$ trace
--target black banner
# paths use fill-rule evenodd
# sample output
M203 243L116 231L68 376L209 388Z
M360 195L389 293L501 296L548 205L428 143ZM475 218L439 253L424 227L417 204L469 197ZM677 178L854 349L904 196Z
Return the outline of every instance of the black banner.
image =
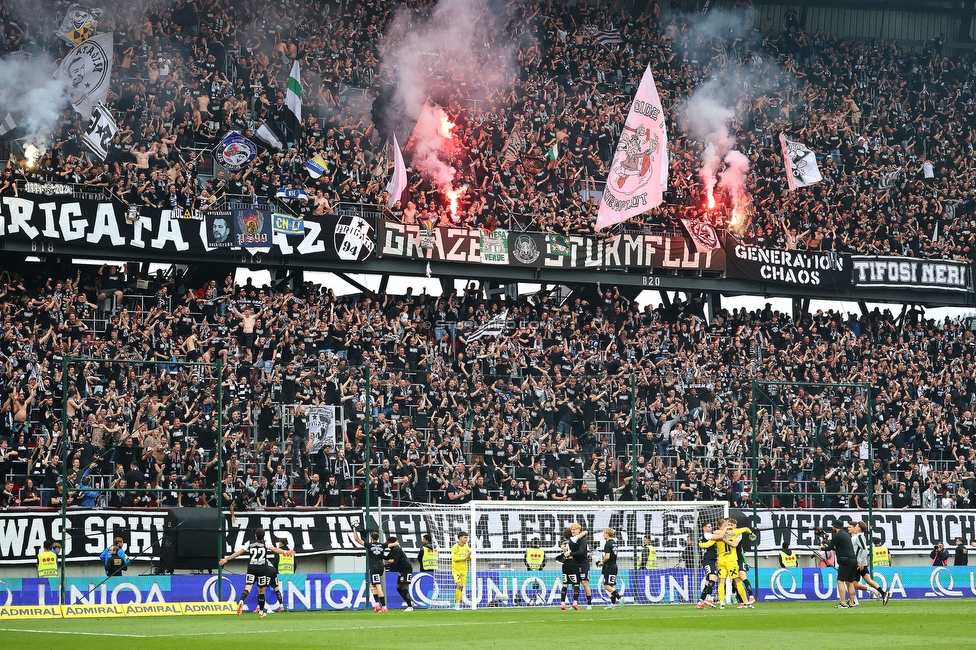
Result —
M491 264L543 268L569 269L610 268L646 268L725 271L725 252L720 249L699 254L685 238L669 237L662 234L625 234L610 240L579 235L559 235L498 230L491 232L466 228L436 228L422 231L421 226L385 221L380 224L380 256L475 264Z
M726 258L728 266L728 277L793 286L799 286L829 289L848 289L851 283L851 260L849 255L831 252L772 249L742 244L730 236L726 241Z
M856 287L884 287L963 292L972 290L972 267L966 262L946 260L926 260L911 258L884 256L852 256L852 284Z
M59 253L59 244L84 245L96 258L100 250L113 255L139 255L153 250L174 253L207 253L218 259L239 257L240 248L232 243L235 230L231 211L202 212L202 219L184 218L183 212L142 206L132 206L110 199L80 199L58 194L48 196L21 192L20 197L4 196L0 199L0 236L6 240L30 241L37 244L38 253ZM309 256L332 260L362 261L373 257L375 248L375 233L373 224L359 216L329 216L305 218L303 235L273 233L267 254L273 259L288 256ZM222 241L224 227L220 219L226 219L231 246Z
M574 509L572 505L540 504L537 509L480 509L472 527L468 508L385 508L382 513L383 536L395 535L408 553L419 549L424 534L430 532L437 546L448 549L461 531L472 533L481 552L507 552L526 548L530 541L538 537L543 548L556 548L563 529L576 521L592 532L611 525L619 531L619 543L629 545L648 537L663 557L678 557L702 518L718 517L718 512L695 511L695 503L677 502L669 509L654 510L600 509ZM361 510L286 509L238 513L232 523L229 511L224 514L225 555L248 544L256 528L265 528L272 540L283 536L298 555L362 554L362 547L355 542L353 531L362 525ZM64 548L68 561L95 561L117 534L126 540L129 554L143 560L157 557L168 511L158 510L81 510L68 512ZM875 510L869 523L876 543L888 545L894 553L928 553L936 542L951 544L957 536L969 541L976 537L976 511ZM867 520L867 513L836 510L760 510L756 522L760 553L775 554L784 540L796 545L814 545L816 529L829 529L833 521ZM0 512L0 556L5 564L34 564L45 540L62 539L60 511L25 511Z

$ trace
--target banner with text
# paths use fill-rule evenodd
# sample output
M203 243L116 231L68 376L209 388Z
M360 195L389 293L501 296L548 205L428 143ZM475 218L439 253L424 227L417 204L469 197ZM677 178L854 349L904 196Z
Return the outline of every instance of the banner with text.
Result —
M305 219L293 226L302 228L301 235L272 231L270 213L262 224L246 216L254 210L203 212L200 219L184 219L180 211L132 205L109 199L96 200L78 199L60 194L48 195L21 193L19 197L0 196L0 236L9 241L29 241L38 253L60 253L64 246L84 246L87 254L96 255L99 250L116 255L128 253L143 254L152 251L175 253L208 253L216 259L240 257L240 246L235 241L235 235L243 234L242 246L261 245L270 247L269 257L273 259L290 256L311 257L333 260L361 261L374 257L375 231L372 223L358 216L347 215ZM258 242L266 237L270 238L270 243Z
M234 573L230 564L220 578L216 575L127 576L108 578L67 578L65 606L94 609L103 616L223 613L220 603L234 603L244 591L245 575ZM464 603L469 605L472 595L480 606L559 606L562 583L560 571L548 569L533 572L498 569L480 572L464 592ZM349 573L279 575L285 607L292 611L365 609L370 596L363 572ZM874 569L873 576L891 594L892 600L976 598L976 567L897 566ZM705 578L700 569L664 568L655 570L620 570L616 587L625 603L695 603ZM757 596L760 601L828 601L837 599L836 569L805 568L785 569L762 568L758 570ZM0 582L0 620L23 618L60 618L57 579L6 578ZM454 592L443 590L444 577L428 572L412 572L409 588L413 603L424 608L453 601ZM610 597L603 588L599 569L589 571L594 605L608 605ZM405 606L396 588L397 573L386 572L388 607L398 609ZM267 603L270 611L281 610L281 605L273 594ZM257 605L254 594L245 603L249 612Z
M967 292L973 289L971 265L966 262L947 260L928 260L911 258L884 256L852 256L852 284L856 287L884 287L944 291Z
M624 234L611 240L580 235L550 235L543 233L506 231L498 230L488 233L478 229L458 228L436 228L422 233L421 226L385 221L380 224L379 256L475 264L503 264L522 267L572 269L607 268L650 268L724 271L726 254L721 248L699 253L687 239L656 234Z
M830 252L816 251L772 249L743 244L732 237L727 237L725 247L729 277L801 287L829 289L848 289L851 283L851 261L849 255Z
M561 531L576 520L592 531L611 526L621 531L618 540L623 548L647 536L662 557L680 557L689 536L696 535L696 514L678 502L673 510L648 511L608 510L576 513L569 510L547 513L545 504L532 511L482 511L472 527L466 511L433 507L423 510L403 508L383 509L382 527L385 534L397 536L406 551L419 549L423 534L431 531L439 547L450 548L460 530L473 531L472 543L488 556L526 548L531 540L538 536L544 549L556 549ZM362 512L354 510L285 509L238 513L233 523L225 513L226 549L228 553L248 543L253 530L260 527L285 537L298 555L354 554L363 552L351 533L362 524ZM130 553L156 557L166 518L166 510L81 510L68 512L65 549L67 561L94 561L117 534L125 538ZM967 540L976 540L976 511L928 510L875 510L870 522L874 543L886 545L893 555L908 553L927 554L938 541L949 545L958 535ZM829 530L832 522L867 518L867 513L845 510L759 510L759 521L754 523L761 555L775 555L787 539L796 550L815 545L816 529ZM0 555L6 563L34 564L45 539L62 539L59 511L23 511L0 512Z

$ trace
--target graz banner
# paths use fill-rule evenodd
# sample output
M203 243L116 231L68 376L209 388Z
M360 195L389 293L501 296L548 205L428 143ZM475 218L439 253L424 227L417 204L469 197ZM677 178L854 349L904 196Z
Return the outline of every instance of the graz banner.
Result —
M852 256L852 284L856 287L885 287L942 291L966 292L973 289L972 270L969 263L949 260L926 260L911 258L884 256Z
M725 247L728 269L728 277L795 286L830 289L840 288L847 289L851 282L851 261L849 255L832 252L773 249L743 244L732 237L727 237Z
M84 246L86 254L144 254L151 251L175 253L205 253L216 258L233 258L240 247L234 242L235 224L231 211L202 211L200 219L184 219L181 211L143 206L129 206L119 201L80 199L70 196L21 193L19 197L0 196L0 237L7 241L27 241L32 243L32 250L49 254L65 251L70 247ZM374 256L375 232L372 223L358 217L324 217L322 221L311 218L303 219L301 234L272 232L269 213L266 226L258 229L271 237L269 254L272 259L287 256L313 257L331 260L363 261Z
M604 268L645 268L725 271L725 251L720 249L699 253L687 239L656 234L624 234L611 240L580 235L562 235L496 230L491 233L469 228L437 228L422 230L420 226L387 221L380 224L380 256L475 264L500 264L523 267L569 269Z

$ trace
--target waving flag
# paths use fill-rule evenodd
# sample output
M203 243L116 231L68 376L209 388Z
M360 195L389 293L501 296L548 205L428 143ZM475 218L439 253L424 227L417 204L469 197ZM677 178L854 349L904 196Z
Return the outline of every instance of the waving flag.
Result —
M118 130L118 126L110 110L103 104L98 104L93 111L91 123L88 130L82 135L82 142L101 160L105 160L108 154L108 147Z
M586 25L584 28L596 42L603 46L616 45L621 44L623 40L618 29L603 30L593 25Z
M287 82L287 87L285 99L285 105L290 112L294 115L294 124L289 125L292 136L297 139L302 123L302 91L299 61L296 59L293 64L292 69Z
M213 151L216 162L229 171L236 172L247 166L256 158L257 148L255 144L237 131L229 131L216 146Z
M94 107L99 103L103 103L107 100L112 71L114 33L110 32L89 38L69 51L62 61L57 76L63 83L68 93L70 103L85 121L90 119Z
M704 221L689 219L679 219L680 224L687 233L695 249L699 253L707 253L721 247L717 232L713 225Z
M263 143L270 149L281 151L285 149L284 138L271 121L265 121L260 124L254 133L255 138L259 140Z
M393 139L394 171L386 188L389 195L388 202L388 208L392 209L408 185L405 165L395 133Z
M815 153L802 143L791 141L786 138L785 134L781 133L780 138L784 162L786 169L786 178L789 189L794 190L799 187L805 187L821 182L823 178L818 166Z
M320 178L327 170L328 166L326 160L319 154L307 161L304 166L308 174L312 177L316 179Z
M471 335L467 337L466 341L471 342L487 336L498 336L505 332L507 321L507 310L505 310L491 319L481 327L474 331Z
M595 227L597 231L646 212L662 203L667 183L667 134L665 116L655 84L650 65L644 74L624 126L612 163L601 201Z
M58 30L58 37L72 47L81 43L94 35L99 20L103 12L101 8L95 8L75 4L70 6Z

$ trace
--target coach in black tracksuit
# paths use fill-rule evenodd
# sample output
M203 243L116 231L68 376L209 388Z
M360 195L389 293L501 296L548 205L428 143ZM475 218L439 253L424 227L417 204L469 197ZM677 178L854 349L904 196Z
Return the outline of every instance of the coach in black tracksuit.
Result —
M837 560L837 570L838 590L840 603L836 608L847 608L853 606L856 591L855 584L859 578L857 570L857 560L851 536L840 521L835 521L832 526L833 532L829 543L819 546L821 550L834 550Z

